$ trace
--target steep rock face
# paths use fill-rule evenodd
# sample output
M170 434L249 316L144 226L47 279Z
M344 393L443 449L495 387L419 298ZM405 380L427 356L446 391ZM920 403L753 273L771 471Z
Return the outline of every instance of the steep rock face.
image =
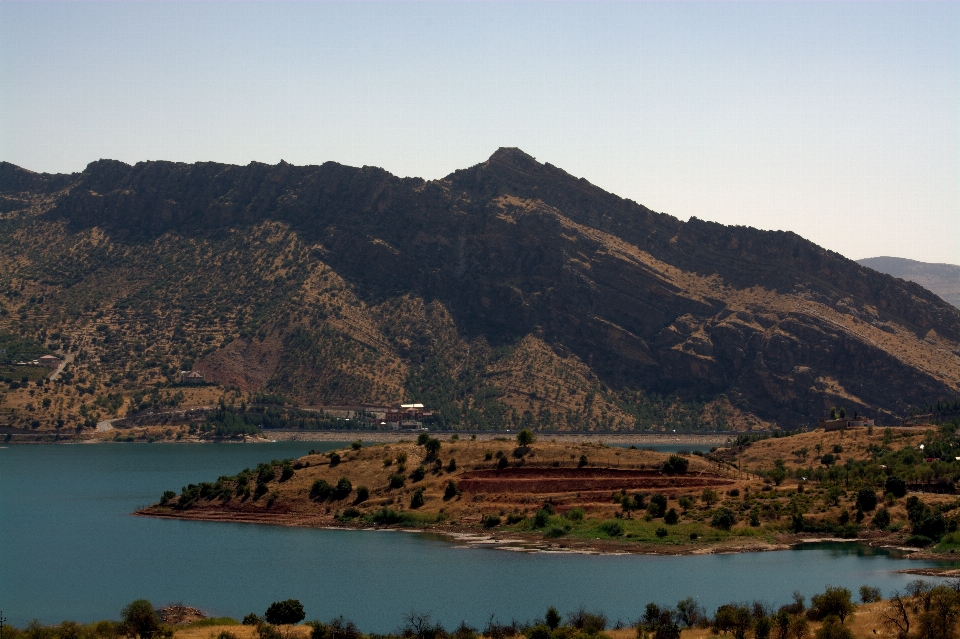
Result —
M277 353L266 356L261 343L235 343L205 357L210 370L228 370L247 353L256 353L265 372L224 372L226 379L324 401L366 402L429 390L412 382L429 365L453 378L468 370L486 371L497 394L507 393L495 380L510 378L511 394L502 408L537 413L547 409L572 411L584 411L593 400L574 391L562 377L498 374L498 348L515 348L531 336L565 360L585 367L576 384L595 386L606 405L600 412L628 425L630 393L640 390L694 402L725 396L738 411L786 426L808 424L834 403L892 421L916 404L956 395L960 386L960 312L920 286L883 275L788 233L724 226L693 219L686 223L610 194L516 149L500 149L487 161L434 182L398 178L374 167L353 168L331 163L316 167L246 165L94 162L82 174L27 179L22 168L0 165L0 187L6 197L25 202L51 184L64 185L31 223L66 226L67 238L102 231L122 254L170 239L214 245L224 237L269 223L289 230L292 248L273 265L287 292L274 298L288 319L264 325L259 339L274 339ZM336 278L339 293L320 292L319 278ZM376 368L376 383L356 376L357 366ZM76 278L95 277L95 268ZM484 385L462 391L470 396Z

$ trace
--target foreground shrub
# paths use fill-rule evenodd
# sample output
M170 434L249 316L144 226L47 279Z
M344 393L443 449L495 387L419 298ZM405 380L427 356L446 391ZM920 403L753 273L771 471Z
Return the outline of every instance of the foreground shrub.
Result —
M624 534L624 530L623 525L619 522L614 520L612 521L606 521L599 526L599 530L611 537L618 537Z

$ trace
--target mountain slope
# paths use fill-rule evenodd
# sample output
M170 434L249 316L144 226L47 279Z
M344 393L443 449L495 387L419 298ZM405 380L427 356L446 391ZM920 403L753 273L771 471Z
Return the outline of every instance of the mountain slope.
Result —
M440 409L443 426L498 428L522 424L550 428L719 428L809 424L833 404L895 422L914 405L957 395L960 385L960 312L920 286L878 273L789 233L729 227L693 219L686 223L611 194L514 149L500 149L487 161L438 180L400 179L374 167L198 164L95 162L75 176L39 176L10 165L0 165L0 193L5 204L0 237L0 284L7 310L0 327L81 353L76 367L97 398L121 391L127 408L134 393L174 378L177 369L194 366L228 388L286 394L304 404L382 403L418 399ZM60 406L68 419L83 398Z
M954 306L960 308L960 266L951 264L928 263L896 257L882 256L857 260L859 264L888 275L917 283L931 291Z

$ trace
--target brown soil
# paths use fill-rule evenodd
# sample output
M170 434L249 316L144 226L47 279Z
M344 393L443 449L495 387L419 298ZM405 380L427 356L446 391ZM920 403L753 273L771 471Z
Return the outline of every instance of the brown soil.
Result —
M628 490L657 490L661 492L676 492L694 488L732 486L735 482L730 479L703 474L676 476L663 475L659 470L624 470L612 468L508 468L501 470L483 470L464 473L457 486L463 491L477 493L499 493L548 494L568 492L601 491L608 496L611 491Z

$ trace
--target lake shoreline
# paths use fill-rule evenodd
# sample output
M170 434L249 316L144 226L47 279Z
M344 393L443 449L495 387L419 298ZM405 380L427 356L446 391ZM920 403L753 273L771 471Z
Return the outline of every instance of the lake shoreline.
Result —
M717 543L697 544L656 544L605 539L560 538L551 540L541 534L521 531L499 531L479 529L469 526L434 524L423 527L406 525L394 526L379 526L363 523L343 522L317 517L312 518L290 513L240 513L226 509L205 509L201 511L188 511L176 514L152 506L133 512L133 516L188 521L253 524L323 530L343 530L377 532L398 532L435 535L446 538L451 543L468 548L490 548L515 552L565 554L675 556L719 555L792 550L809 544L830 543L858 544L905 553L903 558L937 561L951 561L950 555L941 555L898 545L892 536L879 534L866 538L849 539L786 533L777 535L773 541L759 538L737 538ZM905 569L898 572L920 575L960 577L960 568L927 568L923 569Z
M159 437L153 441L114 441L115 432L130 434L149 429L114 429L109 431L78 435L67 433L34 432L8 433L10 439L3 438L2 445L134 443L175 444L220 443L243 444L265 444L279 442L316 442L347 443L358 439L366 443L397 443L415 440L418 433L387 431L261 431L260 436L247 436L242 439L226 438L219 439L194 437L169 438ZM537 434L546 441L573 443L599 443L618 446L684 446L708 448L725 445L733 435L726 433L682 434L665 433L572 432ZM497 441L515 436L511 431L495 431L479 433L458 433L447 431L424 431L443 441L456 441L451 438L456 435L464 442L475 436L477 441Z

